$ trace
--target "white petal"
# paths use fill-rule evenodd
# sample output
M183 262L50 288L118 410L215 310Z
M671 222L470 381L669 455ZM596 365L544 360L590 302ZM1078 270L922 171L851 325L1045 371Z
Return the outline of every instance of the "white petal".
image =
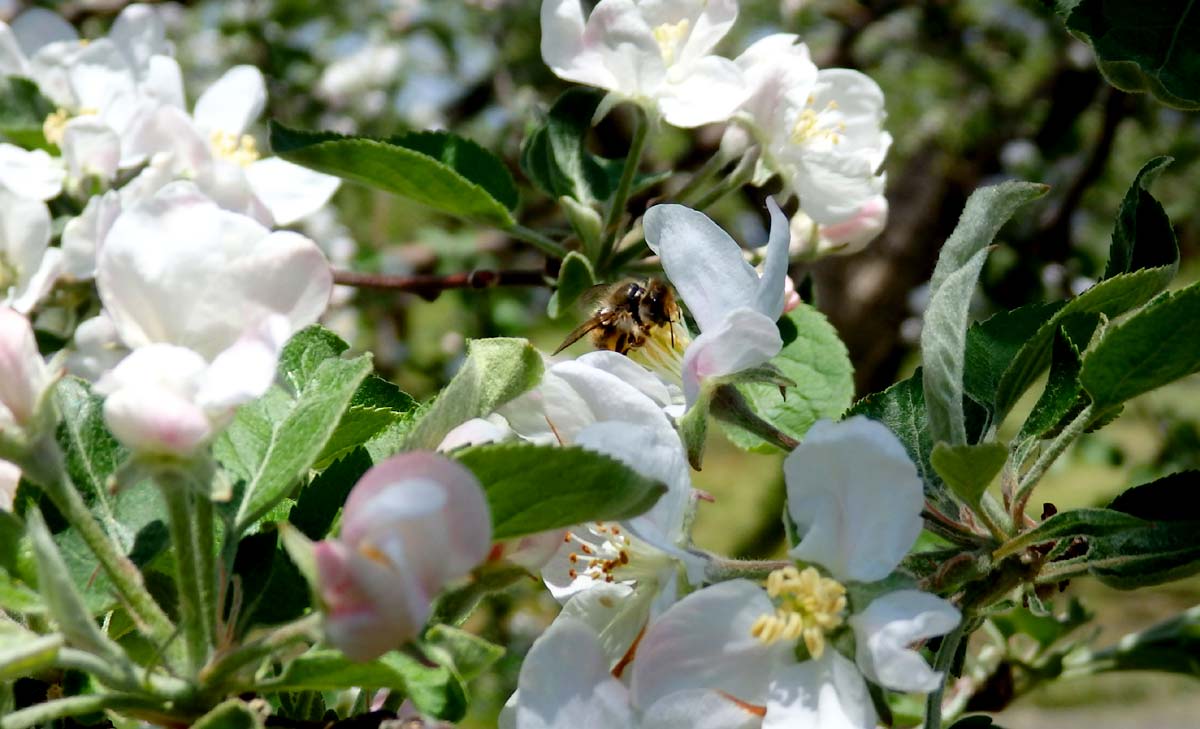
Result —
M816 83L818 70L812 61L807 47L794 34L778 33L764 37L750 46L737 57L736 62L742 70L751 94L742 107L767 139L778 133L783 122L787 94L798 90L810 88Z
M658 700L643 712L642 726L655 729L758 729L762 724L763 707L733 700L717 691L702 689L689 689L670 694Z
M288 225L314 212L326 204L339 186L340 182L338 178L313 171L275 157L255 161L245 168L245 174L252 190L270 212L276 225Z
M822 658L784 666L772 677L770 695L762 729L792 729L799 726L808 729L875 729L877 718L866 684L854 664L834 650L828 650Z
M40 91L44 95L58 106L70 109L80 108L80 104L73 89L69 75L72 66L85 47L77 40L53 42L43 46L29 58L28 68L30 77L36 82Z
M856 660L864 675L873 682L897 691L929 692L937 688L943 676L932 670L920 653L908 647L915 643L950 632L961 621L961 614L955 606L940 597L916 590L901 590L888 593L870 603L866 609L850 618L849 622L856 635Z
M598 350L580 355L575 362L610 373L636 388L660 406L670 405L672 401L670 390L664 382L653 373L628 357L609 350Z
M79 324L74 334L74 351L69 354L67 362L67 370L72 374L93 382L115 367L129 352L121 346L119 338L110 318L102 312L98 315L86 320Z
M38 264L31 272L22 272L29 275L12 290L12 297L11 306L15 309L24 313L31 311L50 291L61 272L62 264L62 253L60 249L54 248L48 248L45 252Z
M676 62L682 65L698 60L711 52L732 27L738 15L738 4L736 0L657 0L650 2L642 2L641 8L649 25L674 24L686 19L688 23L688 34L682 48L678 50Z
M889 575L911 547L922 529L921 511L924 501L921 481L903 446L886 426L858 415L841 422L819 421L808 431L804 440L784 462L789 512L804 537L789 555L827 568L837 580L876 581Z
M577 594L564 604L560 617L570 617L588 625L596 635L598 643L611 669L624 659L628 662L636 653L630 656L630 651L650 617L650 601L645 590L635 592L634 588L628 585L613 583L596 583L591 587Z
M585 624L570 618L560 618L536 641L525 658L520 674L516 725L521 729L609 729L634 726L626 689L609 674L609 666L593 632Z
M20 197L46 201L58 196L61 192L66 173L60 161L53 158L43 150L25 150L12 144L0 143L0 184Z
M126 131L136 112L138 98L136 80L132 68L113 42L101 37L82 48L67 71L71 86L81 108L90 110L97 114L120 134Z
M136 129L125 139L127 153L136 156L152 157L162 154L156 166L169 168L172 173L190 176L195 176L208 168L213 162L211 144L202 135L186 112L173 106L162 106L137 120Z
M728 311L741 307L754 307L759 276L745 260L741 249L726 232L704 214L681 205L669 204L652 206L643 217L647 245L660 256L665 273L683 300L702 331L718 325Z
M106 124L94 115L86 115L69 120L65 126L61 148L62 154L71 178L81 180L87 177L96 177L105 183L109 182L115 177L121 157L121 141L118 135Z
M21 472L20 468L9 462L0 460L0 511L11 512L16 492L19 484Z
M750 308L738 308L731 311L715 326L699 335L686 349L683 362L683 379L685 396L689 407L695 402L705 381L710 378L728 375L766 363L782 350L782 341L775 321Z
M32 327L28 319L11 308L0 306L0 372L5 373L0 379L0 426L6 422L24 425L31 419L44 392L51 382L52 377L39 352Z
M768 197L767 205L771 218L770 231L763 268L763 274L758 283L756 302L756 309L773 321L778 319L783 313L788 266L788 258L790 243L790 223L773 198Z
M28 61L26 55L22 50L15 34L7 23L0 21L0 75L9 76L29 76Z
M174 58L163 55L155 55L150 58L148 67L140 87L141 92L153 101L181 109L185 106L184 90L181 70L179 64Z
M858 71L847 69L823 69L818 74L817 83L813 91L813 106L820 109L830 102L835 102L844 126L842 143L838 145L844 152L853 151L866 152L875 172L883 160L892 139L881 129L885 118L885 102L882 90L872 78Z
M39 266L49 244L51 232L51 222L49 210L43 202L9 193L6 188L0 186L0 250L7 265L16 269L19 282L27 280L33 270Z
M77 40L78 36L73 26L58 14L46 9L34 7L24 12L13 21L12 28L26 56L31 56L42 47L56 42Z
M484 418L473 418L452 429L442 440L436 450L440 452L449 452L459 448L470 446L503 441L512 436L514 432L509 428Z
M205 134L220 132L237 136L243 134L262 113L267 99L265 82L261 72L254 66L242 65L231 68L202 94L196 103L193 114L197 125Z
M727 120L747 99L750 91L738 66L731 60L714 56L708 56L688 65L685 72L677 72L675 68L654 92L665 121L673 126L689 128Z
M580 0L543 0L541 11L541 51L543 59L556 75L568 80L609 89L616 89L616 79L610 71L604 67L602 57L593 46L599 41L594 38L584 41L585 24Z
M112 24L107 37L112 40L127 58L134 68L145 68L149 63L152 56L163 54L169 55L172 51L171 45L165 40L165 28L156 8L143 4L132 4L123 9Z
M693 593L671 607L650 626L640 643L633 671L632 690L635 705L648 708L661 698L686 689L713 689L723 691L744 702L761 705L765 703L769 677L773 668L791 648L780 643L770 648L751 635L751 629L758 616L774 613L774 607L763 589L750 581L740 579L716 584Z
M62 233L63 271L65 275L78 280L91 279L95 274L97 250L122 209L120 192L110 190L104 194L90 198L82 213L68 221Z
M216 356L207 371L196 397L197 402L214 418L219 414L232 415L233 408L263 395L274 380L280 352L292 331L286 318L280 315L270 315L256 327L247 332L233 345Z
M188 456L213 436L211 423L203 410L194 403L194 395L206 368L204 359L187 348L166 345L152 345L135 350L95 384L96 391L106 395L104 410L106 425L122 443L134 450Z

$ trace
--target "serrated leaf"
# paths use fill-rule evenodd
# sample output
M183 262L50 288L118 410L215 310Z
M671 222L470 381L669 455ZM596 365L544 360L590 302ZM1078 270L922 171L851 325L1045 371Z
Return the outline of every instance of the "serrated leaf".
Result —
M996 421L1000 420L1050 364L1053 339L1060 327L1069 323L1072 341L1080 345L1091 338L1091 330L1085 324L1099 321L1099 314L1113 319L1148 302L1166 288L1178 270L1178 246L1169 221L1160 204L1145 189L1169 159L1160 157L1149 161L1141 170L1123 199L1114 228L1105 278L1067 303L1028 340L1005 370L997 386L995 401Z
M1010 311L1003 311L971 326L967 333L965 353L963 387L966 395L992 412L995 407L995 398L1001 375L1016 354L1032 335L1063 306L1066 302L1051 302L1026 305Z
M1028 416L1018 436L1018 441L1041 437L1056 427L1079 403L1082 392L1078 379L1080 364L1080 355L1075 345L1061 328L1054 337L1049 375L1044 390Z
M505 403L533 387L540 381L543 370L541 355L527 340L511 338L476 339L468 343L467 358L458 372L429 407L425 409L405 440L405 448L433 450L451 429L473 418L486 416Z
M355 687L370 687L391 689L406 694L420 711L447 721L456 721L462 718L466 707L466 693L460 682L449 669L443 666L428 666L409 656L398 652L390 652L376 660L363 663L351 661L338 651L318 649L308 651L286 664L280 674L261 682L259 686L268 691L300 691L305 690L332 691Z
M803 303L779 321L780 334L785 344L780 353L770 362L783 376L795 384L786 390L786 398L775 384L742 385L737 388L757 415L781 431L799 440L818 419L838 417L852 404L854 392L853 368L845 346L834 328L816 308ZM722 422L723 429L732 442L744 449L756 452L771 452L777 449L744 429Z
M1077 0L1066 19L1068 29L1085 37L1093 47L1101 70L1111 84L1124 91L1149 93L1162 102L1178 108L1192 110L1200 109L1200 10L1192 0L1159 0L1149 4L1126 0Z
M43 134L43 126L47 116L55 111L55 105L41 94L36 83L26 78L14 76L0 77L0 134L19 146L27 148L47 147L47 143Z
M1008 457L1008 450L1002 443L989 442L976 445L965 445L953 446L943 443L935 444L931 457L931 464L953 492L966 503L974 507L978 506L984 492L1003 467Z
M74 377L66 377L57 384L54 391L55 404L62 417L55 435L64 454L68 473L110 538L115 539L126 552L133 546L134 533L116 517L114 504L109 488L109 480L129 453L107 430L103 417L103 399L93 394L87 382Z
M313 479L302 491L288 515L288 521L310 539L319 540L327 535L338 513L343 506L352 488L373 464L373 460L364 448L357 448L333 463Z
M924 394L933 441L961 445L967 443L966 422L963 406L966 337L969 321L969 306L990 244L1000 229L1019 207L1044 194L1048 188L1043 185L1021 182L1007 182L977 190L969 198L956 228L941 250L930 284L930 300L926 309L921 337Z
M1200 541L1195 538L1200 529L1200 522L1194 521L1147 522L1142 526L1104 535L1090 540L1086 560L1089 574L1110 587L1126 590L1154 585L1189 577L1200 572Z
M557 286L548 303L547 312L551 318L557 318L568 312L584 292L595 285L595 275L591 265L586 258L576 251L570 251L561 263Z
M1111 509L1087 508L1061 512L1046 519L1038 525L1006 543L1000 553L1006 555L1015 553L1030 546L1060 539L1078 537L1097 537L1138 528L1148 523L1144 520Z
M230 699L215 707L192 724L192 729L259 729L263 726L260 715L239 699Z
M604 96L601 92L577 87L564 91L549 109L545 122L531 133L522 151L522 167L538 188L552 198L569 196L586 204L607 200L612 190L608 174L598 158L586 149L585 141L595 111Z
M1197 343L1200 332L1200 284L1194 284L1182 290L1165 293L1124 321L1108 329L1101 340L1084 353L1079 376L1079 383L1092 399L1092 405L1097 413L1102 413L1123 402L1200 370L1200 348Z
M375 375L370 375L360 386L352 398L349 406L314 465L318 469L324 468L330 463L357 448L385 430L411 420L417 404L414 399L395 385Z
M292 394L301 393L314 376L317 369L323 361L341 356L349 347L339 336L318 324L313 324L298 332L290 338L281 352L277 369L279 379L288 385Z
M494 540L507 539L592 521L614 521L630 518L650 509L666 489L664 485L646 478L615 458L575 446L562 447L515 443L503 443L470 447L454 453L453 457L471 470L484 488L491 512Z
M285 417L273 424L270 439L260 461L247 482L236 516L236 533L242 533L292 491L316 461L335 429L356 390L372 369L370 354L350 360L328 359L321 362Z
M312 169L406 197L445 213L506 228L515 224L511 214L518 201L517 186L502 161L474 142L446 132L412 132L382 140L323 132L293 130L272 121L270 125L270 144L277 156Z
M422 647L427 654L437 659L440 664L452 667L464 683L473 679L481 674L505 654L505 648L461 629L445 625L434 625L425 634L422 641Z

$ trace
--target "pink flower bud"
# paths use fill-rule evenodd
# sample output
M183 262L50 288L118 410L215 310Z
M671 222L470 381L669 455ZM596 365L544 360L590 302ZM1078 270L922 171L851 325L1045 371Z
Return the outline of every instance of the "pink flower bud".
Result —
M30 424L42 395L52 378L39 352L30 323L24 316L7 307L0 307L0 429L10 426L24 428Z
M420 451L394 456L369 470L353 489L345 505L340 538L317 543L315 551L321 595L327 611L326 629L330 640L353 660L369 660L416 637L428 618L433 598L451 581L462 578L487 557L491 548L490 514L479 481L464 467L440 455Z

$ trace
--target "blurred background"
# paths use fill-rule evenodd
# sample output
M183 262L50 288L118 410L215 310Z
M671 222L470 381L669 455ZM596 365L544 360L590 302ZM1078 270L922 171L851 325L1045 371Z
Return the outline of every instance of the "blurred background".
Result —
M974 305L978 318L1028 302L1066 298L1086 289L1104 268L1114 212L1137 171L1148 158L1166 153L1176 159L1152 188L1175 224L1184 260L1180 283L1196 279L1200 224L1194 207L1200 178L1200 116L1168 108L1151 98L1117 91L1102 80L1087 46L1070 36L1047 0L852 1L848 0L742 0L740 19L720 50L731 56L762 35L782 31L800 34L820 66L854 67L871 75L884 89L894 146L886 163L891 218L882 236L860 254L793 269L793 278L813 281L817 305L839 329L855 366L858 395L880 390L911 372L934 258L973 189L1011 177L1048 183L1053 189L1004 230L990 258ZM270 79L269 115L292 126L385 136L406 129L449 128L504 156L522 187L521 219L527 226L552 231L566 226L552 202L534 191L517 164L524 131L567 85L551 74L539 57L538 0L363 0L335 3L312 0L216 0L163 4L192 95L235 63L256 64ZM378 368L416 397L428 397L454 372L469 337L524 335L550 351L580 318L548 319L545 287L448 291L435 299L378 291L341 289L328 323L359 349L374 351ZM441 217L398 198L345 184L330 210L299 226L321 244L339 269L393 274L465 272L475 269L540 268L544 261L524 244ZM1086 437L1050 478L1040 498L1063 507L1104 504L1118 491L1166 473L1200 466L1200 381L1195 377L1130 404L1118 422ZM1005 727L1195 727L1200 701L1192 678L1121 674L1025 690L997 719ZM743 454L716 435L696 484L717 498L701 512L697 535L700 545L741 557L771 556L782 548L780 457ZM487 726L514 683L520 656L555 610L532 584L494 602L473 627L516 647L494 675L482 677L474 726ZM1129 595L1085 582L1071 585L1055 604L1077 597L1098 616L1096 643L1102 646L1200 601L1200 582L1191 580ZM707 160L720 140L720 127L690 131L664 130L650 141L647 169L689 171ZM770 188L727 197L708 212L744 242L764 242L762 203ZM80 0L50 4L93 35L101 33L124 3ZM617 158L628 148L629 118L620 108L596 128L595 151ZM671 195L685 176L634 199L633 211ZM26 3L0 0L0 17L12 18Z

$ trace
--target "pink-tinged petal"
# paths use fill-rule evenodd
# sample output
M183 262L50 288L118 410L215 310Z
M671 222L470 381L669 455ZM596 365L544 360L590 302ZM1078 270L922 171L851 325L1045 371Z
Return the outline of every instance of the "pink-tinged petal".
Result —
M775 608L761 587L747 580L734 580L716 584L693 593L671 607L651 625L642 639L634 665L631 688L635 705L646 708L674 692L690 689L710 689L722 691L739 700L754 705L764 705L771 671L791 648L781 643L768 647L752 636L751 629L758 616L774 613Z
M719 325L727 312L740 307L753 307L759 280L757 273L745 260L742 250L730 236L706 215L681 205L670 204L652 206L643 217L647 245L660 256L664 271L702 331Z
M0 144L0 186L23 198L45 201L58 196L61 192L66 172L60 161L51 157L43 150L26 150L11 144Z
M764 364L780 352L782 343L775 321L750 308L738 308L729 312L719 324L702 333L691 343L685 352L683 364L684 393L689 407L695 403L705 382L710 378L728 375Z
M888 576L911 547L922 529L921 511L924 501L921 479L902 445L885 425L857 415L842 422L818 421L807 433L803 442L789 455L784 464L789 513L803 536L801 542L789 553L792 557L823 566L838 580L872 582Z
M11 308L0 306L0 374L0 422L10 420L20 427L27 424L32 417L39 400L51 380L50 374L39 352L30 322L27 318Z
M560 618L535 642L526 657L520 672L516 724L519 729L609 729L635 726L626 688L610 675L608 663L598 644L595 634L584 624L570 618Z
M748 97L749 89L739 67L731 60L714 56L705 56L688 65L685 71L668 73L665 82L655 90L659 108L666 122L676 127L689 128L728 120L742 105Z
M865 610L852 616L849 621L856 637L856 660L864 675L873 682L894 690L908 692L930 692L937 688L943 678L941 674L932 670L920 653L909 647L928 638L944 635L952 630L961 621L961 614L955 606L940 597L916 590L901 590L885 594L870 603Z
M126 446L136 451L184 456L191 455L215 435L209 416L193 401L207 365L201 356L185 348L159 344L138 348L95 384L96 391L106 395L104 410L105 421L110 431Z
M865 682L853 663L834 650L827 650L821 660L812 660L782 666L772 677L766 715L762 725L762 729L791 729L798 727L817 729L876 729L877 717Z
M19 467L7 461L0 460L0 511L11 512L16 492L20 481L21 471Z
M643 712L642 725L656 729L757 729L762 726L765 707L736 700L718 691L703 689L690 689L676 692L661 698Z
M230 69L207 89L196 102L193 115L197 125L204 134L222 133L237 136L242 135L262 113L267 99L265 81L261 72L255 66L241 65Z
M326 204L341 184L338 178L316 172L275 157L255 161L245 168L245 175L254 194L270 212L276 225L282 226L289 225L314 212Z

